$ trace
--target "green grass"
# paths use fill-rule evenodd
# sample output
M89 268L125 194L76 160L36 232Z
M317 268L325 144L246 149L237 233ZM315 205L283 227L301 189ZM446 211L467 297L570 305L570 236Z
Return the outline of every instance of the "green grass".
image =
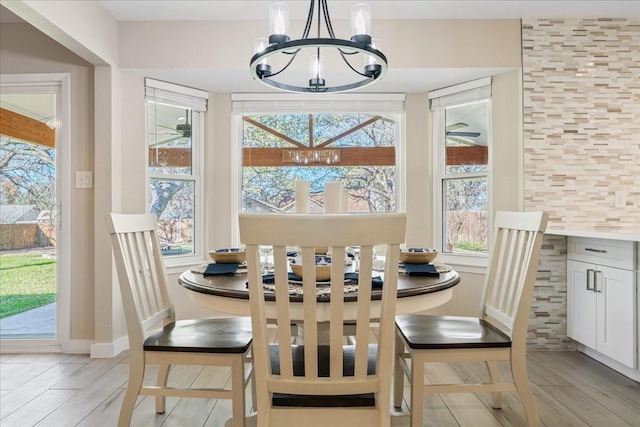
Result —
M56 297L56 260L43 258L41 253L32 253L20 254L0 255L0 319L54 302Z
M478 242L466 241L460 241L460 242L455 243L454 248L462 251L481 252L486 252L487 250L486 246L482 243Z

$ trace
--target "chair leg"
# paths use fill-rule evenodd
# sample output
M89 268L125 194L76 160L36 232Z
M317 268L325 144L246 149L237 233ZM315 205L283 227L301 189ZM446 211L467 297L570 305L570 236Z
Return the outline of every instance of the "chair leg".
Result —
M494 384L501 382L500 375L498 367L497 362L493 360L489 361L486 361L487 368L492 382ZM492 394L494 398L493 405L493 409L501 409L502 405L502 392L496 392Z
M424 406L424 371L425 373L424 365L425 363L420 356L419 358L415 352L412 357L411 366L411 412L410 419L411 427L421 427L423 418Z
M156 385L159 387L166 388L168 381L168 377L170 366L169 364L160 364L158 374ZM155 401L157 414L164 414L166 407L166 396L156 396Z
M137 358L132 354L130 358L129 375L127 387L121 408L118 421L118 427L130 427L132 416L136 401L142 387L144 372L144 362L133 360Z
M396 329L394 353L394 374L393 397L393 403L395 408L401 408L403 399L404 377L404 370L400 362L404 351L404 344Z
M235 357L231 365L232 409L233 427L244 427L246 415L245 410L245 390L244 361L244 355L239 355Z
M253 348L251 348L250 354L250 361L247 363L250 363L250 368L249 366L250 371L249 378L247 379L250 383L251 389L251 401L252 403L251 412L257 412L257 396L256 392L255 371L254 356L253 352ZM245 359L245 364L247 361Z
M512 357L511 362L511 368L516 388L524 408L527 419L528 426L540 426L539 414L535 402L528 378L526 363L526 353L523 352L521 357Z

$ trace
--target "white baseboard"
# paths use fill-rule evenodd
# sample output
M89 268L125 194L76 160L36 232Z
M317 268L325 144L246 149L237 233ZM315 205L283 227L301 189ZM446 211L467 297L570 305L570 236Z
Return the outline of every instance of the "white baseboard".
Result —
M640 370L631 368L616 361L590 348L581 344L578 346L578 350L583 353L601 363L611 368L633 380L640 383Z
M0 353L9 353L13 354L17 353L30 354L53 353L76 354L89 354L92 341L86 340L73 340L66 342L63 344L48 344L40 340L33 342L36 340L4 340L2 345L0 348Z
M94 341L86 340L70 340L70 341L62 345L62 353L79 354L90 354L90 347Z
M90 354L91 358L107 358L114 357L121 353L129 348L128 336L124 336L119 338L111 343L95 343L90 346Z
M33 345L35 344L26 345L23 343L3 343L0 347L0 354L15 354L19 353L23 354L58 353L62 353L61 345Z

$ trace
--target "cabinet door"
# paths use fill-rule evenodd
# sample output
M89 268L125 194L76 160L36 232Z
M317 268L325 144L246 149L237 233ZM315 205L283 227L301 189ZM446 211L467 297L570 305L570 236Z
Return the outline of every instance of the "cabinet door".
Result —
M598 266L596 280L597 310L598 319L597 326L597 350L602 353L630 367L635 368L636 358L636 332L634 327L635 323L635 301L636 297L635 290L633 272L627 270Z
M596 326L597 322L596 303L596 295L592 289L587 290L587 270L595 270L595 265L577 261L569 260L567 262L567 335L571 338L591 348L596 349ZM589 281L591 287L594 284Z

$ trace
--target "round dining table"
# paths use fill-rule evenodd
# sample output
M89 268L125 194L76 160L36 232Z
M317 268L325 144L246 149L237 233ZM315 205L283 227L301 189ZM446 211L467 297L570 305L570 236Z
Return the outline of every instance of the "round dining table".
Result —
M222 275L208 276L188 270L180 275L178 281L181 286L189 291L189 299L198 305L219 312L242 316L250 316L249 293L247 283L248 278L246 273L238 272L232 275ZM454 286L458 284L460 280L458 273L453 270L435 276L419 276L400 273L397 288L396 313L401 314L416 313L437 307L447 302L452 298ZM344 320L355 320L356 312L357 291L344 293ZM328 296L319 295L317 297L318 321L329 320L330 316L329 308L331 304L322 304L330 301ZM265 292L265 298L267 302L267 318L275 318L275 301L273 292ZM375 289L371 292L374 303L372 307L372 319L380 312L380 303L381 291ZM302 295L290 294L290 301L299 303L299 309L302 314ZM374 272L374 276L383 274Z

